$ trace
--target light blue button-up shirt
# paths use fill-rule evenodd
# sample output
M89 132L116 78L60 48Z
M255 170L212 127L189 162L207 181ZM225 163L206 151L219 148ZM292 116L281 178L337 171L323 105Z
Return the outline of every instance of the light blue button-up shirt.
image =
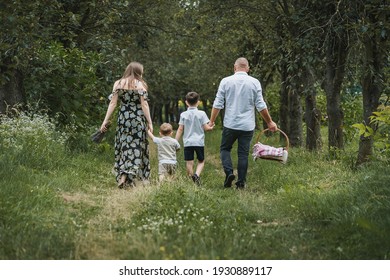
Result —
M224 127L237 130L248 131L254 130L255 126L255 110L256 108L259 112L267 108L267 106L263 98L261 85L258 79L250 76L245 72L238 71L233 75L223 78L220 83L216 97L212 106L217 109L221 109L225 108L224 121Z

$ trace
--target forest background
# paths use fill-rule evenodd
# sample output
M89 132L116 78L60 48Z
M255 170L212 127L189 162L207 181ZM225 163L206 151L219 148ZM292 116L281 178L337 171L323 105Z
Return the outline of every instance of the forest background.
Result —
M91 147L89 135L101 125L114 81L120 78L129 61L140 61L145 67L144 77L149 86L150 102L153 121L157 125L163 122L177 123L181 111L185 109L183 98L188 91L197 91L202 97L202 109L209 113L220 79L233 73L233 64L236 58L243 56L249 59L251 67L250 74L261 81L264 95L273 118L289 137L291 146L302 159L322 159L322 168L330 168L329 163L346 167L350 170L341 177L372 178L368 173L379 172L370 183L379 184L380 194L374 191L379 213L385 213L389 208L388 184L389 180L384 167L388 167L390 152L390 106L390 55L390 5L386 0L344 1L235 0L195 1L188 0L88 1L16 1L0 2L1 27L0 32L0 92L2 185L17 185L15 177L18 173L10 165L30 164L32 168L46 175L64 166L52 158L58 156L66 163L71 157L90 156L91 151L104 157L112 152L112 134L98 147ZM21 229L12 226L12 217L19 215L20 202L11 207L12 201L6 187L1 189L10 200L4 200L2 206L2 244L9 244L6 236ZM4 251L2 257L29 258L47 257L45 251L37 255L23 253L24 244L17 242ZM360 226L376 233L385 240L387 235L383 233L390 223L388 215L380 214L383 225L379 229L366 219L360 219ZM252 258L256 255L236 255L226 251L225 258L243 257ZM51 146L58 144L67 151L57 155ZM388 248L381 252L368 258L387 258ZM273 181L273 191L290 189ZM363 257L367 255L351 253L347 258ZM217 129L221 127L223 118L218 118ZM66 258L63 251L54 257ZM172 257L180 258L180 253L176 250ZM218 141L214 139L212 143L217 150ZM264 125L258 120L258 130ZM69 253L68 257L75 258L74 253ZM57 144L51 142L52 137L56 139ZM310 194L310 201L317 199ZM97 165L98 171L104 167Z
M359 147L358 164L367 160L372 153L373 133L377 125L371 122L372 112L381 111L388 105L389 85L389 4L385 1L169 1L156 1L29 1L10 1L2 3L0 102L0 112L4 114L17 104L23 104L29 111L44 110L61 124L75 126L79 132L102 119L113 81L119 78L126 65L133 60L142 62L145 67L145 77L150 86L152 115L155 122L177 122L184 94L192 89L202 95L204 109L208 112L221 78L232 73L232 65L238 56L248 57L251 65L251 74L260 79L273 117L290 137L292 147L305 145L311 151L321 147L320 127L324 123L328 128L329 149L342 149L351 134L351 124L362 123L369 127L359 126L362 136Z

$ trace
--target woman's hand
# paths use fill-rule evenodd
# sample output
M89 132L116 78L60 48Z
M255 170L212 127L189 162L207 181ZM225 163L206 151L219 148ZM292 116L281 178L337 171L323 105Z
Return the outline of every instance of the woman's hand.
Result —
M100 128L100 131L103 133L107 131L109 123L109 121L103 121L103 122Z

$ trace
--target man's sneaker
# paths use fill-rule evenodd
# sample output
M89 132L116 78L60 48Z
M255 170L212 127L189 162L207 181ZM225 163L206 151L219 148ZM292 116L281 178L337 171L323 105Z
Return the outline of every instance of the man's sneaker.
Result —
M232 185L233 180L234 182L235 176L235 175L231 173L232 174L227 175L224 182L224 187L226 188L230 188Z
M239 190L240 190L245 188L245 183L240 182L239 184L237 181L236 185L236 189Z
M199 187L201 184L200 177L196 174L195 174L191 176L192 179L194 183L196 183Z

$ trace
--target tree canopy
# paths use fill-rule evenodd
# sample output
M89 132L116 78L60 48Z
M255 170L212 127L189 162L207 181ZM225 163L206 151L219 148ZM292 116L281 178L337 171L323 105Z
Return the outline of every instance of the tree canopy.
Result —
M261 81L272 116L289 135L293 146L303 146L306 133L306 146L310 149L321 148L320 125L328 124L329 149L341 149L345 142L346 126L358 122L369 124L369 119L380 103L387 105L389 93L389 60L390 4L384 0L354 1L332 0L295 1L285 0L195 0L75 1L71 0L29 1L14 0L1 2L0 13L2 20L0 32L0 113L17 104L36 110L45 110L63 125L72 124L82 128L100 121L104 113L106 102L114 81L119 78L129 61L138 61L145 65L145 77L150 89L152 113L155 121L177 121L180 101L190 89L199 92L206 110L214 98L220 79L232 73L234 60L241 56L247 57L251 66L251 74ZM354 96L361 96L361 115L349 115L351 103L343 102L352 88L359 89ZM371 154L372 137L362 137L361 153L360 162ZM325 97L326 103L322 107L321 96Z

